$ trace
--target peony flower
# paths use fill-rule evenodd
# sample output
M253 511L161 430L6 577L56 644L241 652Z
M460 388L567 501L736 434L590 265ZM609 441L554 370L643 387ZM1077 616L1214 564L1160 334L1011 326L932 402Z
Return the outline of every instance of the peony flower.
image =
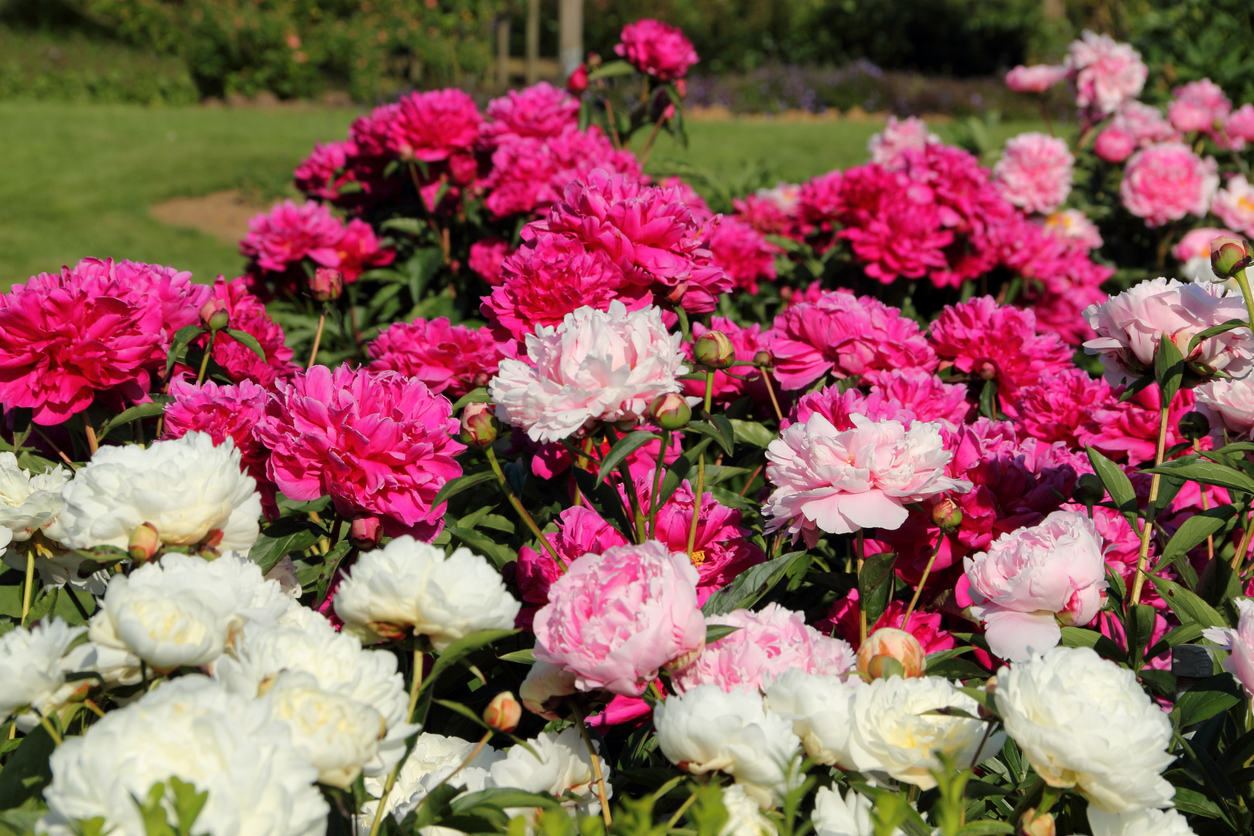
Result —
M815 796L813 823L816 836L877 836L872 817L874 802L851 788L847 789L843 798L836 787L820 787ZM895 827L889 836L904 836L904 831Z
M944 769L936 753L942 752L957 764L977 764L1001 750L1005 737L1001 732L990 734L984 721L974 719L980 707L975 699L961 692L947 680L937 677L902 678L890 677L873 681L850 691L848 750L837 760L840 766L862 772L884 773L895 780L929 790L938 785L931 772ZM933 713L946 708L960 708L966 715L946 715Z
M1125 460L1133 464L1154 460L1160 419L1161 394L1157 387L1151 386L1141 390L1124 402L1117 401L1122 392L1118 387L1112 393L1115 397L1094 406L1085 422L1077 429L1076 438L1081 446L1092 446L1114 460ZM1183 440L1178 431L1178 422L1194 405L1193 390L1185 389L1178 393L1169 406L1168 415L1167 442L1170 446Z
M830 372L838 379L876 370L919 368L929 372L935 369L936 359L915 321L901 316L899 310L870 297L856 297L845 291L826 292L815 302L795 305L777 316L772 329L771 352L775 362L775 374L784 389L802 389Z
M837 676L811 673L796 667L787 667L772 680L761 683L768 710L792 721L792 731L798 736L808 756L817 763L829 766L848 757L850 692L863 684L860 678L852 676L843 681Z
M266 356L264 361L250 348L237 341L227 332L219 330L214 340L213 359L234 382L249 380L265 387L271 386L277 379L288 377L301 367L292 362L293 351L285 345L285 332L270 316L261 300L248 291L245 278L236 278L229 282L220 277L215 281L212 291L212 298L223 303L229 316L231 329L245 332L257 340ZM204 348L207 344L208 336L201 336L193 344Z
M941 144L940 137L929 131L924 120L912 116L900 120L894 116L890 115L883 131L875 134L868 140L868 150L872 162L893 170L900 168L904 160L903 152L907 149L922 149L929 144Z
M1093 524L1084 514L1068 511L1054 511L1039 524L1003 534L986 551L964 559L965 576L971 587L972 614L984 623L991 652L1012 661L1021 661L1056 646L1061 639L1060 620L1069 625L1085 627L1095 618L1102 605L1107 585L1102 541Z
M844 598L834 601L826 616L815 623L815 627L824 635L838 636L848 642L855 651L861 647L859 591L853 588ZM956 644L954 636L942 628L942 615L938 613L916 611L911 614L908 630L920 644L926 655L953 648ZM868 635L884 628L905 629L904 620L906 604L899 600L890 600L885 610L875 622L868 626Z
M383 717L373 708L333 692L322 690L313 675L297 672L282 672L274 681L273 685L266 693L273 704L275 718L286 723L291 733L293 745L318 769L318 782L343 789L352 786L364 765L377 756L381 734L385 727Z
M564 668L542 661L536 661L529 670L519 689L519 695L525 708L529 711L550 720L559 720L564 718L558 713L566 698L576 693L576 674Z
M509 243L505 239L497 237L490 237L473 243L470 247L468 259L468 267L490 286L497 286L503 282L502 265L505 258L512 253Z
M401 535L380 549L363 553L334 594L335 613L354 631L369 637L376 635L391 638L410 632L427 637L437 651L472 633L487 629L510 630L521 605L506 591L498 572L485 559L461 547L446 557L443 550Z
M1232 112L1226 122L1225 129L1234 150L1243 147L1236 143L1254 142L1254 104L1247 103Z
M763 814L758 804L745 791L741 784L732 784L722 789L722 803L727 815L727 820L719 831L717 836L778 836L778 829L774 821Z
M560 567L546 549L535 550L526 546L520 548L515 571L515 578L521 596L526 603L539 607L548 603L548 589L575 559L589 553L600 554L611 548L629 544L621 533L591 508L577 504L559 513L557 531L544 535L561 561ZM532 621L528 618L519 626L530 627Z
M1064 140L1036 132L1028 132L1009 139L1002 157L993 168L993 180L1007 201L1027 212L1047 214L1059 208L1065 201L1071 189L1073 158Z
M262 502L253 477L243 474L241 455L230 438L217 445L208 433L191 432L179 439L157 441L145 448L134 445L100 448L61 490L65 506L58 518L46 528L48 536L69 548L84 549L106 545L125 550L134 531L145 523L155 528L162 544L177 546L207 545L217 550L234 550L246 555L258 536Z
M1205 215L1218 186L1215 161L1211 158L1201 159L1187 146L1178 142L1165 142L1152 145L1136 153L1128 162L1120 188L1122 204L1131 214L1144 219L1149 226L1156 227L1173 220L1179 220L1189 213L1201 217Z
M505 96L491 100L486 107L486 114L492 121L484 124L481 133L486 138L498 140L505 135L545 138L561 134L568 127L577 126L580 102L568 93L543 80L520 91L510 90Z
M1093 836L1195 836L1187 820L1178 810L1172 809L1163 810L1143 809L1121 813L1109 813L1094 805L1090 805L1087 810L1087 817Z
M333 370L319 365L294 376L290 382L280 382L257 435L272 452L267 471L271 479L291 500L308 501L330 494L338 513L347 519L378 516L389 535L409 534L432 540L442 528L445 505L431 506L442 485L463 473L454 456L466 448L453 437L461 430L446 397L432 394L425 384L397 373L350 369L347 365Z
M1247 329L1235 329L1203 340L1191 350L1189 345L1194 335L1230 320L1247 318L1241 297L1225 296L1222 285L1202 282L1184 284L1174 279L1159 278L1142 282L1098 305L1092 305L1083 312L1085 318L1098 336L1083 343L1086 353L1099 355L1105 370L1105 377L1114 386L1125 379L1134 380L1150 370L1162 335L1166 333L1188 362L1200 363L1240 378L1250 366L1254 347Z
M394 785L385 802L385 813L390 814L399 825L418 805L439 782L450 776L475 750L475 744L458 738L425 732L419 735L409 756L401 767ZM469 791L481 791L489 786L491 778L487 770L501 757L501 753L489 746L485 746L450 780L453 785L462 787ZM383 795L386 776L366 778L365 790L371 798L363 805L359 822L368 831L377 812L379 796Z
M1244 175L1238 174L1230 178L1222 189L1216 192L1210 210L1238 235L1254 235L1254 186L1249 183ZM1217 231L1217 235L1225 233Z
M1137 145L1135 137L1117 128L1109 127L1099 133L1094 142L1094 151L1098 157L1107 162L1116 164L1124 162L1136 151Z
M346 283L355 282L368 268L381 267L391 264L395 257L394 251L384 248L369 224L359 219L351 219L345 226L341 237L335 246L338 261L336 265Z
M1015 411L1020 417L1020 427L1023 434L1048 443L1062 442L1078 450L1086 444L1080 439L1088 435L1087 425L1093 418L1095 410L1113 403L1118 397L1102 378L1095 379L1081 369L1072 368L1053 374L1041 376L1039 383L1019 389Z
M804 423L793 424L768 446L766 478L776 486L763 510L771 518L766 529L769 533L785 527L794 536L802 534L811 549L817 543L820 531L842 534L865 528L896 529L904 523L908 515L904 505L947 491L968 491L972 483L945 476L945 466L953 456L943 448L938 424L915 422L907 431L899 421L888 420L877 423L858 415L849 416L855 428L840 432L820 414L814 414Z
M1246 376L1233 379L1217 379L1208 381L1193 389L1197 399L1197 409L1210 419L1212 430L1222 430L1237 439L1248 438L1254 427L1254 379Z
M1176 759L1168 750L1173 735L1170 719L1145 693L1132 671L1101 658L1092 648L1057 648L999 671L994 699L1005 728L1037 773L1052 787L1074 787L1088 797L1091 805L1110 813L1124 813L1147 807L1169 807L1176 789L1159 775Z
M1238 598L1235 602L1240 615L1236 628L1205 628L1204 633L1205 638L1213 642L1222 649L1229 651L1229 655L1224 662L1224 669L1233 674L1249 696L1254 699L1254 602L1246 598Z
M776 276L775 257L782 252L777 246L768 242L762 234L746 223L732 218L722 218L713 230L709 246L714 264L723 269L733 282L735 287L749 294L757 295L759 279L775 280Z
M201 676L186 676L167 683L94 723L83 735L67 737L48 760L53 779L43 792L49 809L39 824L40 831L56 836L81 832L75 822L101 818L103 831L140 834L148 830L137 799L147 799L152 786L178 778L208 796L195 822L195 832L213 836L262 833L278 836L312 836L323 833L330 808L314 784L319 772L292 743L286 725L276 719L271 700L227 694L218 683ZM165 822L175 829L173 788L167 784L162 794Z
M0 637L0 719L6 720L31 708L46 716L58 709L74 691L90 684L85 682L71 683L67 690L66 675L67 671L63 659L70 645L87 630L83 627L71 627L59 617L29 627L17 626Z
M758 323L742 326L727 318L713 316L710 329L700 322L692 322L693 343L685 343L681 346L686 358L691 361L695 341L710 330L721 330L731 343L734 349L736 363L753 363L759 351L769 351L771 346L770 330L764 331ZM742 396L747 395L760 405L770 405L770 396L760 370L747 365L737 365L726 370L715 370L712 389L712 402L727 406ZM704 398L705 380L689 380L683 382L685 395ZM778 383L769 384L778 390Z
M1185 234L1172 250L1173 255L1181 264L1181 274L1190 281L1219 282L1218 278L1213 271L1210 259L1210 244L1216 237L1237 237L1238 233L1230 230L1210 227L1195 228ZM1229 288L1235 291L1237 287Z
M327 207L312 200L299 206L289 199L272 208L268 214L259 214L249 221L249 232L240 242L240 252L263 269L280 273L305 258L311 259L315 264L328 267L337 267L341 258L335 249L343 236L343 224L331 214Z
M639 697L664 665L681 671L704 646L705 623L696 601L697 572L683 553L675 553L655 540L639 545L614 547L599 555L588 554L575 561L548 589L549 602L535 615L535 658L576 673L575 685L582 691L607 690L623 696Z
M527 742L529 746L518 745L510 748L502 757L494 761L488 769L491 784L498 787L551 795L584 815L598 815L601 811L591 756L576 727L569 727L559 733L543 732ZM609 763L598 754L597 758L606 783L607 798L612 794Z
M919 420L940 422L943 426L955 427L963 423L971 408L967 399L968 389L966 385L946 383L934 375L919 369L870 370L861 377L864 384L870 384L869 400L878 396L899 402Z
M657 307L629 313L621 302L614 301L606 313L585 306L567 315L558 327L541 326L526 341L528 358L534 365L506 358L489 386L500 420L524 429L533 441L557 441L567 438L594 422L639 421L657 396L682 390L677 377L687 372L680 347L680 334L668 334Z
M1118 131L1132 138L1136 148L1143 148L1154 143L1179 141L1180 135L1156 107L1133 100L1124 102L1110 120L1109 129Z
M316 143L313 152L295 168L293 175L296 188L307 197L320 200L333 201L339 199L341 189L353 180L352 174L347 171L350 159L358 154L356 145L351 140L342 142Z
M761 188L743 198L734 199L733 204L738 218L766 235L775 234L800 240L802 236L799 221L801 185L780 182L772 189Z
M1068 73L1067 66L1037 65L1030 66L1018 65L1008 72L1005 77L1006 86L1013 91L1021 93L1042 93L1064 79Z
M1173 89L1174 99L1168 107L1168 117L1173 127L1182 133L1202 132L1220 141L1221 136L1216 130L1216 126L1223 126L1232 109L1231 103L1221 88L1209 79L1205 78Z
M1127 44L1118 43L1106 35L1099 35L1086 30L1081 37L1070 45L1066 63L1075 84L1077 105L1100 115L1114 113L1122 104L1139 96L1149 72L1137 51Z
M679 28L654 19L646 18L627 24L620 34L620 43L614 47L614 52L641 72L663 82L672 81L682 78L699 59L694 47Z
M384 328L366 349L372 361L368 367L374 371L393 371L425 383L433 394L447 393L449 398L459 398L474 389L483 387L497 374L499 361L507 357L514 358L517 353L513 343L496 341L489 328L473 328L462 325L451 325L447 318L441 317L433 320L417 319L410 323L396 323Z
M398 101L387 122L386 139L388 149L405 161L415 160L427 163L443 162L456 154L470 150L479 137L482 118L473 100L462 90L455 88L443 89L411 93Z
M0 530L0 548L11 542L27 541L38 530L51 524L65 506L60 493L72 474L59 465L44 469L44 473L32 475L30 470L20 467L15 453L0 451Z
M718 770L727 773L764 809L779 802L793 781L793 762L800 744L789 720L766 709L760 694L744 691L726 692L714 685L702 685L683 694L670 697L655 707L653 721L660 749L665 757L680 768L698 776Z

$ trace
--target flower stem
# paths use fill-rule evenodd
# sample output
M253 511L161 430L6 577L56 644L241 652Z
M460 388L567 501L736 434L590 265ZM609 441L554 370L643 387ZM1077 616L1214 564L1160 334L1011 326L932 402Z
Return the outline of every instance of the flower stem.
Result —
M1243 269L1236 272L1235 279L1241 291L1246 305L1248 321L1252 324L1252 330L1254 330L1254 294L1252 294L1246 270Z
M860 527L856 534L856 557L857 579L860 580L865 561L865 553L864 530ZM860 593L859 598L859 626L860 644L866 641L868 633L868 628L865 599Z
M648 517L648 538L656 538L656 519L660 504L658 497L663 473L665 469L665 455L669 446L670 432L665 429L661 429L661 443L654 475L653 483L649 501L650 505Z
M761 372L761 376L771 401L772 406L778 420L782 423L783 419L782 413L768 370L763 368Z
M325 324L326 316L325 306L320 316L314 337L310 355L307 365L307 369L311 369L315 365Z
M593 771L597 785L597 790L603 818L607 830L612 826L612 819L608 803L605 780L601 767L600 760L587 729L586 719L582 710L575 701L572 701L572 710L584 741L589 753Z
M93 456L98 449L98 440L93 426L90 421L83 412L83 421L89 452Z
M400 771L409 753L407 749L406 756L399 760L389 774L378 802L378 807L371 827L368 836L377 836L385 813L387 799L395 785ZM415 650L413 657L413 673L406 716L408 723L412 721L422 683L423 675L424 655L421 650Z
M707 418L712 414L712 396L713 382L715 373L712 369L706 371L706 376L704 398L704 411Z
M694 551L701 505L704 491L705 473L705 454L702 450L698 465L698 479L694 494L693 513L689 533L687 547L687 554L691 560Z
M655 141L663 124L666 121L665 110L663 114L654 125L650 134L646 140L645 144L641 151L640 160L640 165L642 169L646 165L652 150Z
M925 584L929 576L944 540L944 531L939 537L917 586L911 601L904 614L901 629L908 632L909 620L920 598Z
M198 373L196 384L198 386L202 384L205 378L208 363L212 353L216 336L216 331L210 331L208 343L204 352ZM93 437L92 429L88 427L89 443L94 453L95 447L91 444Z
M25 579L23 591L22 610L21 614L20 625L24 627L29 614L34 582L35 558L35 553L33 548L28 547L27 551L27 555Z
M565 573L565 567L553 546L543 534L533 519L524 507L508 483L492 448L489 446L484 448L491 467L511 504L527 526L554 560L560 572Z
M1156 472L1152 477L1148 503L1144 523L1142 527L1136 574L1131 595L1131 604L1139 604L1146 574L1149 546L1152 537L1155 513L1155 503L1157 499L1161 480L1161 476ZM1162 464L1165 453L1170 404L1162 404L1160 410L1159 425L1155 461L1156 470Z
M40 720L41 723L58 746L63 742L61 736L52 725L48 717L40 713Z

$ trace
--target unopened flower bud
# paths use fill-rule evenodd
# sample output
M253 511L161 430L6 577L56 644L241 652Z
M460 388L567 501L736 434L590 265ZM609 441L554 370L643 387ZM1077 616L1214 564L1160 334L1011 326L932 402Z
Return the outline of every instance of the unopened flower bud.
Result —
M1178 430L1181 437L1194 441L1206 436L1210 430L1210 422L1203 413L1192 411L1183 416L1178 423Z
M568 90L573 96L578 96L584 92L588 86L588 72L586 64L582 64L572 72L567 81Z
M522 706L511 692L507 691L496 695L485 709L483 715L484 722L495 731L506 733L513 732L517 727L521 719L522 711Z
M1056 832L1055 818L1048 812L1039 812L1034 808L1029 808L1024 812L1019 821L1015 836L1055 836Z
M858 650L857 659L858 672L868 681L898 675L904 678L919 677L924 675L926 667L926 655L917 638L905 631L893 628L881 628L870 635Z
M992 361L986 360L979 363L975 370L978 376L983 380L988 381L997 378L997 367Z
M677 430L686 426L691 418L691 408L683 396L676 393L670 393L657 397L651 404L650 413L655 423L664 430Z
M735 350L730 340L725 333L719 330L710 330L700 336L695 342L694 355L696 362L708 368L715 369L727 369L735 362Z
M675 81L674 84L677 94L682 98L686 97L687 93L687 80L682 78Z
M963 513L957 502L951 498L945 497L934 506L932 514L933 522L945 532L951 532L956 530L961 526L963 519Z
M355 547L362 550L374 549L378 545L381 535L381 521L375 516L353 519L350 525L349 536L350 543Z
M132 559L138 562L142 562L150 560L155 556L161 545L158 530L150 523L143 523L131 533L128 543L128 551Z
M493 412L493 408L489 403L475 402L467 405L462 411L462 440L470 446L484 448L489 446L499 437L500 425Z
M755 353L753 361L756 365L766 367L770 366L772 362L771 354L768 351L762 350Z
M325 302L338 299L343 290L343 274L336 268L320 267L315 270L314 275L310 282L310 288L311 294L315 300Z
M230 319L225 300L212 298L200 308L200 318L203 326L210 331L214 332L226 329L229 325Z
M519 694L524 707L529 711L550 720L564 719L563 703L565 699L576 692L574 673L547 662L537 661L532 667L520 688Z
M1105 488L1100 479L1094 474L1085 474L1079 477L1073 490L1072 498L1075 502L1088 507L1101 502L1105 497L1106 493Z
M1244 240L1227 236L1221 236L1212 240L1210 244L1210 253L1212 269L1216 276L1222 279L1231 278L1254 263L1247 244Z

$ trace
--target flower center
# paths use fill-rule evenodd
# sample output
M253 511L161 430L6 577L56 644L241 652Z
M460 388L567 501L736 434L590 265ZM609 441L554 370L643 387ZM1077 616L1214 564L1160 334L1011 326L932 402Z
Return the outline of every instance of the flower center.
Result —
M699 566L703 564L706 558L705 551L703 550L694 550L691 556L691 561L694 566Z

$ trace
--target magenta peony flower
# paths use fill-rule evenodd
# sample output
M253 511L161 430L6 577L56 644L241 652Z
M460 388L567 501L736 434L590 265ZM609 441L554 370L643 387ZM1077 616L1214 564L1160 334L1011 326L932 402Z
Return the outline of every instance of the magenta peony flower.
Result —
M731 218L723 218L714 226L709 245L713 263L724 270L733 283L734 287L752 295L758 294L758 279L774 280L776 276L775 258L782 252L777 246L768 242L762 234L747 224Z
M234 382L252 381L264 387L270 387L277 379L288 377L301 367L292 362L293 351L285 345L285 335L282 327L272 320L262 301L248 291L245 279L237 278L227 282L219 276L212 289L212 299L223 302L230 319L230 328L248 333L257 340L266 356L264 361L254 352L224 332L219 332L214 340L213 359ZM208 336L198 337L195 344L202 347L208 344Z
M804 614L785 609L775 602L757 612L741 609L707 619L707 624L732 626L738 629L706 647L692 664L672 677L674 688L681 694L703 684L715 684L728 693L740 690L754 692L770 684L776 677L793 668L820 675L847 676L856 664L854 651L847 642L822 635L814 628L806 624Z
M732 377L722 370L714 372L712 400L725 407L746 394L759 405L770 405L770 396L760 370L747 365L734 367L728 370L740 377ZM757 323L743 327L726 318L716 316L711 319L712 328L723 332L729 339L734 349L736 362L752 362L760 351L769 351L771 346L770 331L763 331ZM705 380L684 380L684 393L691 396L704 398ZM693 322L692 327L693 341L711 329L699 322ZM681 346L686 358L691 362L693 351L693 342L688 342ZM774 387L778 390L778 383L771 383Z
M1150 227L1160 226L1172 220L1178 220L1190 213L1200 217L1205 215L1218 185L1215 160L1209 157L1204 160L1183 143L1169 142L1152 145L1136 153L1128 162L1120 188L1122 203L1131 214L1144 219Z
M883 131L875 134L868 140L868 149L872 163L879 164L890 170L899 169L905 165L904 152L908 149L922 150L929 144L941 144L941 139L935 134L930 132L923 120L913 116L900 120L890 115Z
M287 497L302 502L330 495L339 514L345 518L380 517L385 531L393 537L408 533L429 541L443 528L444 503L434 507L430 504L445 483L463 473L455 456L467 448L454 438L460 429L447 398L432 394L425 384L393 372L354 371L346 365L334 370L319 365L297 374L288 382L280 381L257 435L273 453L267 469L269 477Z
M383 248L370 225L360 219L352 219L345 226L341 237L335 246L338 262L337 266L346 283L354 282L362 273L371 268L386 266L394 260L395 254L392 250Z
M704 224L715 219L715 213L710 208L704 198L687 183L677 176L670 176L656 185L677 191L681 202L689 209L694 220L700 224Z
M344 234L343 226L324 205L311 201L298 205L289 199L272 208L269 213L256 215L249 223L250 231L240 243L240 252L266 270L281 272L307 257L320 266L338 267L341 258L336 249Z
M549 601L549 589L571 563L586 554L599 555L612 548L629 544L622 534L590 507L578 505L564 510L559 514L557 531L544 534L561 559L561 568L546 549L535 550L526 546L520 548L515 571L515 579L522 599L526 605L519 615L519 627L531 630L535 613Z
M781 429L786 429L796 423L805 424L812 415L820 415L840 431L852 430L855 426L853 416L863 417L874 422L890 420L900 423L907 429L920 418L913 410L899 399L888 396L881 392L866 394L856 388L847 388L842 393L840 385L831 385L820 390L803 395L797 402L790 413L781 424Z
M453 155L470 150L478 140L482 118L473 100L462 90L454 88L412 93L400 99L392 110L387 113L386 130L386 148L404 160L415 160L430 163L447 161Z
M1061 206L1071 191L1073 158L1064 140L1036 132L1028 132L1009 139L1002 157L993 168L993 179L1003 196L1012 204L1029 213L1048 214Z
M833 602L827 615L815 623L815 628L825 635L840 636L856 651L861 646L860 625L859 592L855 587L844 597ZM954 636L942 628L942 614L916 611L910 617L909 632L918 640L925 653L929 654L953 648L956 644ZM890 600L884 612L868 629L868 636L881 628L902 629L906 604L899 600Z
M1083 428L1091 420L1095 409L1114 402L1116 396L1107 382L1101 379L1094 379L1081 369L1072 368L1041 376L1038 382L1020 388L1015 410L1019 417L1021 430L1026 435L1048 443L1063 442L1073 448L1083 447L1080 436L1085 434Z
M1103 160L1112 163L1121 163L1127 159L1133 154L1137 147L1135 139L1129 134L1116 128L1108 127L1099 133L1094 143L1094 152Z
M1195 334L1233 319L1245 319L1245 307L1240 297L1226 296L1222 285L1207 283L1182 283L1174 279L1159 278L1142 282L1098 305L1091 306L1084 311L1085 317L1098 336L1084 343L1085 352L1101 356L1107 380L1113 384L1136 379L1151 369L1161 336L1165 332L1189 362L1199 362L1239 377L1249 368L1254 355L1254 343L1248 329L1236 329L1203 340L1190 352L1189 344Z
M500 359L517 357L516 343L498 342L488 327L475 329L462 325L451 325L449 319L441 317L430 321L419 318L410 323L396 323L384 328L367 349L372 361L368 367L374 371L396 371L408 378L420 380L435 394L445 393L449 398L459 398L474 389L485 386L496 373Z
M780 183L772 189L759 189L754 193L732 201L737 217L765 235L773 234L801 240L803 232L799 220L801 185Z
M1086 30L1078 40L1072 42L1066 62L1075 84L1077 106L1099 115L1114 113L1122 104L1140 95L1149 71L1137 51L1127 44L1118 43L1106 35L1099 35Z
M847 291L823 292L818 302L798 304L777 315L772 328L772 352L775 362L775 375L785 389L800 389L830 373L839 379L877 369L897 369L918 368L928 371L936 369L936 357L916 322L901 316L899 310L868 296L858 297Z
M620 43L614 47L615 53L643 73L664 82L682 78L699 59L693 45L678 28L654 19L642 19L625 25L620 35Z
M1237 599L1235 603L1240 614L1236 629L1215 627L1207 628L1203 631L1204 637L1230 653L1224 664L1224 669L1233 674L1248 695L1254 700L1254 601L1246 599Z
M580 103L565 91L554 87L547 82L542 81L520 91L511 90L504 96L493 100L487 105L486 114L493 121L484 123L482 127L482 135L491 140L497 140L506 135L543 138L559 135L569 127L577 126Z
M863 384L870 384L871 396L878 394L898 401L914 413L918 420L940 423L944 426L954 427L963 424L972 407L967 400L968 389L966 385L945 383L929 372L917 368L909 369L873 370L863 375Z
M1122 391L1121 386L1112 392L1112 399L1094 406L1090 419L1077 429L1077 440L1081 446L1092 446L1113 460L1135 464L1154 460L1161 402L1158 387L1147 387L1122 404L1117 400ZM1179 420L1194 407L1194 397L1192 390L1179 391L1169 408L1167 444L1171 446L1181 441L1177 427Z
M945 476L945 466L953 456L944 448L938 424L916 422L907 430L899 421L887 420L876 423L862 416L849 416L855 428L841 432L820 414L813 414L803 423L792 424L768 447L766 475L775 488L762 511L769 519L767 533L786 528L795 537L801 533L811 549L817 543L820 531L843 534L866 528L897 529L908 517L905 505L947 491L965 492L972 483Z
M1009 71L1005 77L1006 86L1013 91L1021 93L1042 93L1067 77L1069 71L1066 66L1042 65L1025 66L1019 65Z
M1241 235L1254 236L1254 186L1240 173L1230 178L1222 189L1216 192L1210 209L1227 225Z
M1173 90L1175 98L1168 107L1168 118L1174 128L1182 133L1200 132L1208 135L1220 142L1221 147L1226 145L1220 132L1232 110L1232 104L1220 87L1207 78L1186 84Z
M341 189L355 179L349 167L350 160L358 155L355 143L348 141L317 144L309 156L297 166L294 172L295 187L308 198L335 201L339 198Z
M503 282L502 269L502 264L505 258L512 254L509 244L505 239L498 237L491 237L472 243L469 250L468 265L471 270L482 278L485 283L492 286L498 286Z
M612 548L599 555L586 554L573 562L564 574L549 586L549 602L535 615L535 658L575 674L575 688L584 691L606 690L624 696L639 697L664 666L678 670L688 665L704 645L706 627L696 599L697 572L683 553L674 553L656 540Z
M1099 229L1080 209L1066 209L1053 212L1042 221L1042 228L1053 237L1076 249L1086 252L1102 247L1103 242Z

